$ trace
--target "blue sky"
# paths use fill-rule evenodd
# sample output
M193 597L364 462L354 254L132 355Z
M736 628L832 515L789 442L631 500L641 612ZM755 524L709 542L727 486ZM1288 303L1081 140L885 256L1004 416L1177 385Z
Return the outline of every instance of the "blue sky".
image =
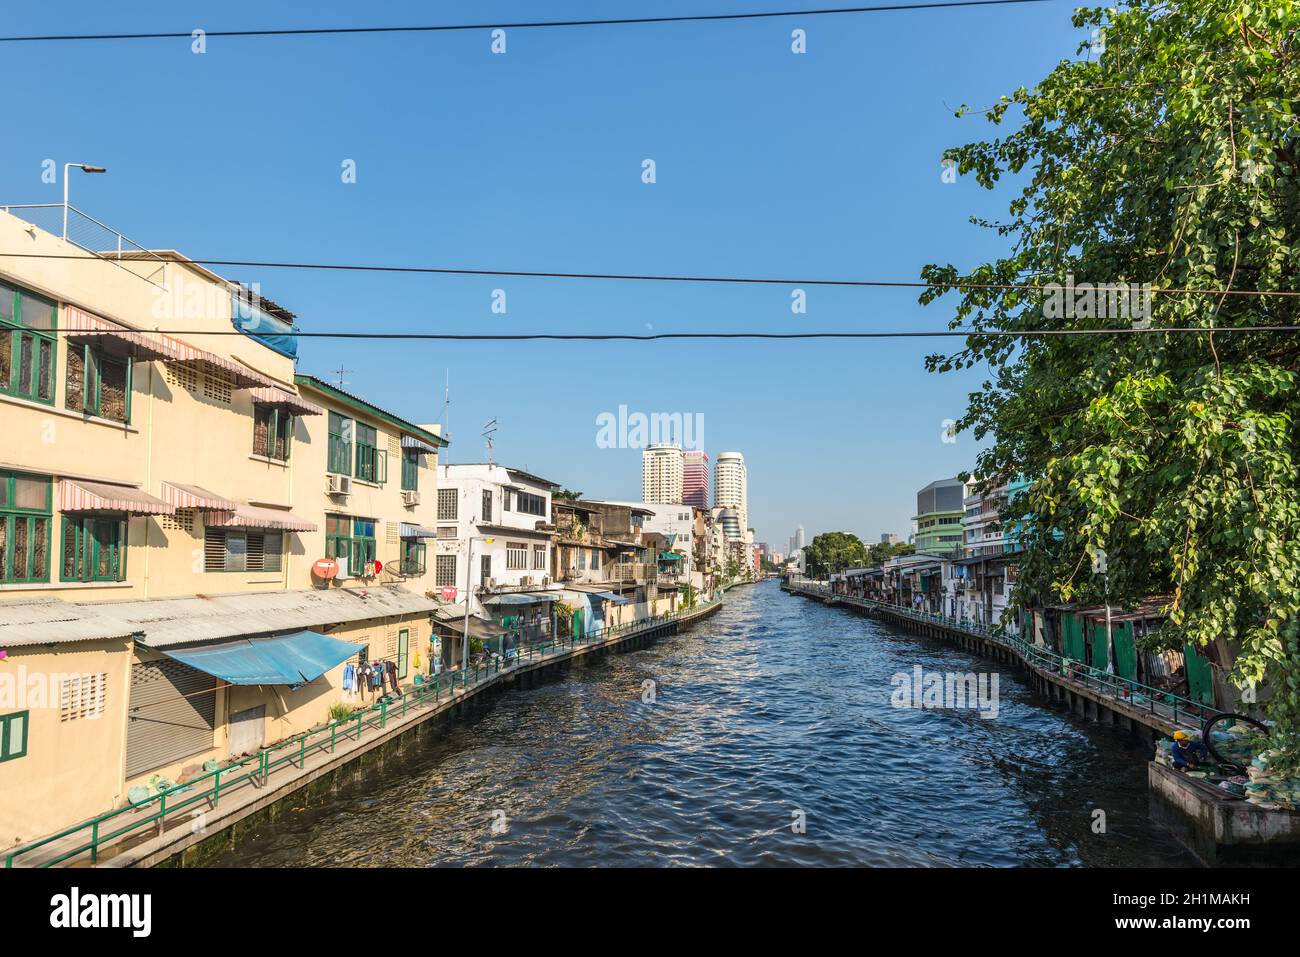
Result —
M345 262L523 270L915 280L926 262L977 263L1001 251L998 238L967 223L970 214L1001 216L1010 193L940 182L942 149L991 135L982 118L955 119L945 104L983 106L1046 75L1083 37L1069 23L1071 3L709 23L508 31L505 55L492 55L487 31L409 35L212 39L201 56L183 39L0 46L0 87L7 91L0 203L60 202L62 186L40 182L42 160L101 163L110 173L73 181L73 203L147 246L176 248L196 258ZM750 516L758 537L782 549L793 529L906 533L917 488L970 466L977 446L968 434L942 443L941 422L958 417L981 374L927 375L922 361L933 340L605 343L395 343L304 339L298 368L326 377L342 363L351 390L419 423L441 420L445 370L452 382L450 461L483 461L482 423L497 418L496 460L531 470L594 497L639 498L640 451L597 447L597 415L618 410L702 413L706 451L741 450L748 460ZM222 268L298 314L303 330L435 331L457 333L848 330L945 327L949 306L919 307L915 290L809 288L807 315L791 314L789 287L387 275ZM28 5L7 9L1 33L141 32L582 18L785 9L797 1L541 3L318 3L293 9L226 1L201 14L165 3ZM807 30L807 53L790 53L790 31ZM492 290L505 290L507 314L491 313ZM657 183L641 183L642 160L656 161ZM342 162L356 161L356 183L341 182Z

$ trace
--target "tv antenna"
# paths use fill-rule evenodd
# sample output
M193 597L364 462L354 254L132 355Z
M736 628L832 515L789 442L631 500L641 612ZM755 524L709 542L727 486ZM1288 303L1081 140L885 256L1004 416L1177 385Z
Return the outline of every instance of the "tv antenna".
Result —
M345 376L354 372L356 370L345 369L341 363L339 368L334 371L335 380L334 384L339 388L341 388L349 383Z
M485 439L488 459L488 464L493 464L493 452L494 444L493 435L498 427L496 418L494 417L485 425L484 430L481 434Z

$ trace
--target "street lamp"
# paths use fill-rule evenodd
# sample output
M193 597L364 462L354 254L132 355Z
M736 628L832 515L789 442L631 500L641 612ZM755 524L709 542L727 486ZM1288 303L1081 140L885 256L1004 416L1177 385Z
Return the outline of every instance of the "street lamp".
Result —
M464 629L462 637L462 654L461 663L462 673L467 669L468 661L468 640L469 622L472 599L472 558L473 542L478 539L486 544L491 544L495 541L493 537L479 536L470 536L467 543L467 566Z
M63 238L66 242L68 231L69 181L68 183L70 169L76 167L87 173L97 174L107 172L106 168L83 163L64 163L63 200Z

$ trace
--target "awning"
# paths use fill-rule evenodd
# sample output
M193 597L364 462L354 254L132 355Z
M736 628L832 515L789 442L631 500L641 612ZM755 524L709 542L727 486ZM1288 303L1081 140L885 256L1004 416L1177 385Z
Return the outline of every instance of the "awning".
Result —
M176 358L174 352L160 340L71 306L64 306L60 316L61 331L72 341L91 341L109 346L111 350L132 356L137 359L166 361Z
M402 522L400 525L400 537L410 539L438 538L436 531L418 525Z
M659 561L678 561L682 560L683 556L673 552L661 552L659 555Z
M222 370L232 376L237 387L250 387L255 386L280 388L276 381L237 362L196 347L177 339L160 333L158 338L162 345L169 353L169 361L192 364L204 365Z
M512 605L531 605L555 600L554 596L539 597L535 595L515 593L503 593L484 597L480 600L485 604Z
M317 526L313 523L301 518L286 510L240 503L236 503L234 509L206 511L204 518L205 525L211 527L236 528L261 528L303 532L312 532L317 530Z
M59 482L60 510L64 512L123 512L134 515L171 514L176 510L166 502L134 487L62 478Z
M405 449L414 449L422 453L432 454L436 454L438 450L433 446L413 436L403 434L401 437L401 446Z
M618 605L633 603L632 600L613 592L598 592L592 594L595 597L610 601Z
M175 508L187 508L221 510L232 510L238 505L235 501L217 495L199 486L163 481L161 485L161 492L163 500Z
M363 645L304 630L292 634L266 638L244 639L213 645L167 650L162 653L183 663L234 685L297 685L311 682L362 650Z
M495 638L509 634L510 630L477 615L470 615L469 620L469 632L475 638ZM453 605L438 611L438 624L461 635L465 634L465 605ZM455 609L460 609L460 615L455 614Z
M321 407L283 389L272 387L254 387L249 390L252 400L256 403L284 408L298 415L322 415L325 410Z

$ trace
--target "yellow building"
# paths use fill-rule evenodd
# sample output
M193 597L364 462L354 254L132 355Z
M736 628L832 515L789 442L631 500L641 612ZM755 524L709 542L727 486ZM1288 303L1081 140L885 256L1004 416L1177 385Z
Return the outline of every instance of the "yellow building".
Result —
M343 691L344 670L359 660L392 661L401 687L429 668L433 579L424 561L424 539L432 534L440 435L311 377L295 374L292 314L171 251L100 258L9 213L0 213L0 249L29 257L0 256L0 652L0 843L0 849L29 841L120 805L160 778L178 783L198 773L205 762L224 761L323 722L336 703L371 704L378 693Z

